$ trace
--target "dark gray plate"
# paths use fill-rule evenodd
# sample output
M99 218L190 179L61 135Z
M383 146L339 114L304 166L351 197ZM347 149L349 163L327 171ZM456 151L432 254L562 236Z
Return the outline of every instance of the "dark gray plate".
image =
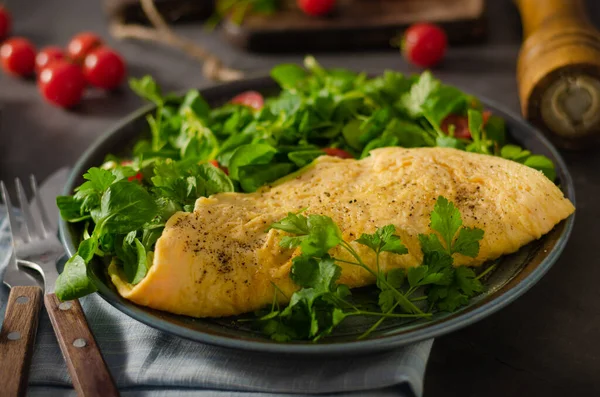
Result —
M148 325L172 334L205 343L240 349L268 352L318 355L322 354L363 353L396 347L445 334L471 324L491 314L512 302L539 281L557 259L564 247L573 227L574 217L572 216L541 239L524 247L517 253L503 257L497 267L485 281L487 291L471 300L468 306L455 313L437 313L431 320L387 321L365 341L355 339L372 324L371 320L356 319L343 323L335 334L315 344L306 342L276 343L258 334L249 328L241 327L232 319L199 319L162 312L136 305L120 297L108 279L103 265L98 261L91 263L91 270L99 289L98 293L108 302L122 312ZM134 113L100 138L84 153L74 167L64 192L70 195L74 188L83 182L82 177L89 167L101 165L107 153L127 153L135 140L149 131L144 115L153 110L154 106L147 106ZM559 183L566 196L574 203L575 199L572 180L560 155L544 136L518 117L507 112L489 101L483 100L485 106L506 120L510 136L516 142L535 153L548 156L556 164ZM222 104L238 93L250 89L268 93L276 92L277 87L271 79L263 77L218 86L201 91L208 102L214 105ZM81 233L75 226L61 220L60 233L68 253L72 255L76 250ZM368 295L373 291L367 288L357 291L357 295Z

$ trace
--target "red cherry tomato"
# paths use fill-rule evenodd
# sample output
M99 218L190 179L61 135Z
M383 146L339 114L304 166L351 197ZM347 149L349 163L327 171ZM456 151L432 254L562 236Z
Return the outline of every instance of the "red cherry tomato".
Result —
M220 169L227 175L229 175L228 168L226 167L222 167L219 163L218 161L213 159L214 160L209 160L209 163L213 165L215 167Z
M102 45L103 43L101 38L97 35L93 33L89 32L82 32L73 37L69 43L67 47L67 53L72 61L78 64L82 64L86 56L94 49Z
M119 54L115 51L107 47L100 47L87 55L84 62L83 72L88 83L96 87L108 90L114 89L120 85L124 78L126 73L125 63Z
M344 159L348 159L353 158L352 154L342 149L336 148L325 148L321 150L326 153L326 155L330 156L337 157Z
M254 91L246 91L234 97L230 102L236 104L238 104L250 107L254 109L259 110L264 106L264 99L262 95L258 92Z
M7 37L9 36L12 26L12 20L11 16L9 12L4 6L0 5L0 41L2 41Z
M301 10L306 14L312 16L322 16L330 13L333 9L335 5L335 0L297 0L298 5Z
M83 95L85 85L85 79L81 70L78 66L69 62L62 60L57 60L42 70L39 75L38 82L38 86L44 98L51 104L62 107L71 107L79 103Z
M450 126L454 126L454 137L462 139L471 139L471 134L469 130L467 117L459 115L454 114L450 114L443 119L441 123L441 128L445 133L449 134L450 130Z
M454 137L462 139L472 139L471 132L468 125L468 117L454 114L451 114L442 120L440 128L449 135L450 127L452 124L454 127ZM491 115L491 111L483 111L482 115L484 127L488 121Z
M141 182L143 178L143 174L140 172L138 172L133 176L128 177L128 181L136 181Z
M34 70L36 53L35 52L35 48L29 40L21 37L15 37L5 41L0 48L0 57L2 61L2 66L7 73L23 77L31 75Z
M427 23L420 23L413 25L406 30L402 42L402 50L405 57L412 63L421 67L431 67L439 63L445 55L447 44L447 37L445 31L436 25Z
M42 49L37 55L35 59L35 69L38 74L41 70L55 61L59 60L63 60L65 57L64 51L60 47L54 46L50 46Z

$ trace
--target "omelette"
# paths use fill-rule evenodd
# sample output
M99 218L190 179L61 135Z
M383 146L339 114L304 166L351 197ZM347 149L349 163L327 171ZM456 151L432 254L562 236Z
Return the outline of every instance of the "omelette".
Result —
M484 229L477 258L455 255L456 265L478 266L484 262L516 251L524 245L541 237L574 211L574 207L555 184L538 171L518 163L497 157L444 148L421 148L409 149L394 147L373 150L369 157L359 160L322 156L305 168L254 193L223 193L197 199L193 213L178 212L169 219L156 245L152 264L145 278L136 285L129 284L116 264L110 264L109 273L121 296L138 304L169 312L196 317L216 317L237 315L259 309L271 303L275 295L282 304L299 288L289 277L293 257L300 254L300 248L282 248L279 244L285 232L268 228L289 213L305 209L304 214L320 214L329 216L338 224L346 241L356 240L362 233L373 233L379 227L392 223L409 252L404 255L382 253L379 266L383 271L420 265L422 258L418 234L430 233L430 214L438 197L443 195L459 209L465 226ZM372 284L375 280L367 271L351 264L338 263L343 268L339 282L352 288ZM375 253L365 246L352 242L353 247L368 266L375 268ZM330 255L347 260L351 259L345 249L333 248Z

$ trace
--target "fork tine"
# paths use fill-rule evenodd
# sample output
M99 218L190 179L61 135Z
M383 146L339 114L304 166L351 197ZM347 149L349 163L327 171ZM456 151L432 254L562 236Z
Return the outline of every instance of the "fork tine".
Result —
M24 221L24 225L23 225L25 232L23 237L25 242L29 242L36 234L36 226L34 222L30 207L22 184L19 178L15 178L15 184L17 192L17 196Z
M41 227L45 237L50 231L50 222L46 211L39 195L37 183L35 176L32 174L30 177L30 182L32 190L33 196L33 200L39 210L40 215L41 219Z
M5 205L8 216L9 224L12 236L13 236L13 245L17 244L16 239L18 235L21 239L23 238L19 231L19 226L17 222L15 212L14 214L14 209L11 202L9 194L3 181L0 181L0 188L3 201Z

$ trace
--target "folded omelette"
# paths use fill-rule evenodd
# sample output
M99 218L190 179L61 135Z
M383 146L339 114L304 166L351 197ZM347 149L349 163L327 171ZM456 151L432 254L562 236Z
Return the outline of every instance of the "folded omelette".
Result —
M476 259L457 255L455 264L474 266L514 251L545 234L574 211L572 203L564 197L560 189L540 172L518 163L497 157L444 148L425 148L407 149L394 147L374 150L369 157L361 160L343 159L323 156L304 169L254 193L224 193L197 199L193 213L178 212L171 217L157 242L153 262L145 278L136 285L128 284L115 263L109 267L111 279L122 296L138 304L165 311L196 317L215 317L235 315L259 309L273 302L274 284L289 298L298 288L289 277L293 257L299 255L299 249L285 249L278 245L285 232L267 229L290 212L306 209L305 214L320 214L329 216L338 224L346 241L353 241L363 233L373 233L377 228L392 223L410 253L403 255L383 253L380 262L382 271L419 265L423 257L417 235L432 232L428 221L436 199L441 195L454 203L461 213L465 226L483 229L485 233ZM342 272L339 282L355 288L375 282L367 271L341 262ZM369 266L375 267L375 254L365 246L352 242L353 247ZM346 251L337 248L332 250L332 256L350 260ZM277 297L283 304L287 298L278 292Z

